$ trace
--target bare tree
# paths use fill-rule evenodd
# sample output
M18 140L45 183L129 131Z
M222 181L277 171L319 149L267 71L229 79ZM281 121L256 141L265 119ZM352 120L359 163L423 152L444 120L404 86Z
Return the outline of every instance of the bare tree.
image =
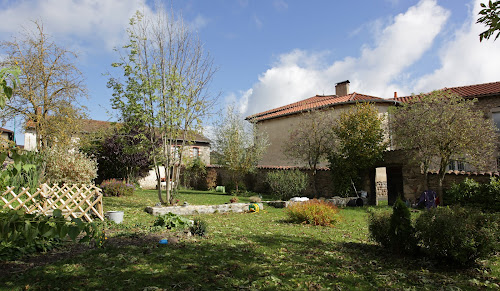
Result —
M35 30L26 30L13 40L1 42L1 46L8 57L2 62L2 66L20 67L19 83L12 97L1 114L3 120L21 115L24 120L34 127L37 137L37 149L42 150L51 142L69 142L68 138L52 134L56 132L60 133L65 132L69 136L76 131L75 116L81 116L84 108L78 105L79 98L86 97L86 87L81 73L75 65L77 55L73 52L59 46L44 32L42 23L35 21ZM51 116L58 116L58 118L51 118Z
M123 121L130 123L140 123L148 129L149 140L144 141L150 153L155 153L153 157L157 181L159 201L164 203L160 185L161 177L160 166L164 166L167 185L165 202L172 203L171 185L178 186L179 170L185 145L194 138L194 133L201 129L203 119L207 116L216 98L210 94L209 85L216 70L209 54L205 52L203 45L195 33L190 30L180 17L176 17L173 11L169 12L161 6L157 6L155 15L143 15L138 12L131 20L129 30L129 44L124 47L126 54L121 56L121 62L112 65L116 67L122 67L126 78L124 82L112 77L108 85L114 89L114 107L121 110ZM161 151L154 147L161 142Z
M425 185L428 190L428 171L437 165L439 171L438 190L439 200L443 203L443 182L446 172L446 168L452 158L458 158L475 166L479 169L485 169L492 160L496 139L496 130L491 120L485 119L482 112L474 108L474 103L478 100L465 100L450 91L435 91L427 95L417 96L409 103L393 108L389 119L392 140L395 146L402 149L406 149L416 162L422 165L423 172L425 176Z

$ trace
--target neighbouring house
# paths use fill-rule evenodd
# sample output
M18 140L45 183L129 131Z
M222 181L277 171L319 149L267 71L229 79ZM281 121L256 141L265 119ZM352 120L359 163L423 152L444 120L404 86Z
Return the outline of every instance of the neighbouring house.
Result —
M210 140L202 135L197 133L189 134L191 140L187 140L182 153L183 155L183 162L189 161L189 159L200 158L204 164L209 165L210 163ZM120 123L87 119L79 120L78 126L80 135L87 135L99 132L100 131L112 130L114 128L119 127ZM25 143L24 148L27 150L36 150L37 136L34 127L28 122L26 126L24 140L25 138ZM143 188L151 189L156 187L156 177L153 169L151 170L148 176L140 180L139 183ZM178 152L183 140L179 139L173 147L172 152ZM81 137L72 137L72 141L77 145ZM161 169L162 177L164 177L165 169Z
M3 128L0 127L0 132L2 140L2 142L7 141L14 141L14 132L10 130Z
M337 83L335 87L336 95L317 95L304 100L259 113L247 117L245 119L254 123L259 133L263 133L267 135L269 141L269 145L265 153L259 162L259 166L271 167L290 166L307 166L306 163L299 163L288 155L284 150L285 144L289 142L290 134L304 117L303 113L310 111L314 114L315 112L320 111L326 112L336 118L343 111L348 109L357 103L368 102L373 103L381 115L386 115L389 107L394 105L397 101L385 99L354 92L350 94L349 89L349 80L343 82ZM319 166L327 166L324 162Z
M312 110L327 111L335 117L348 108L358 102L372 102L381 114L386 114L389 107L407 102L418 95L398 97L396 92L394 97L389 99L349 92L349 81L344 81L336 84L336 95L317 95L304 100L248 116L246 120L254 123L258 131L267 133L270 144L265 154L259 163L260 170L285 169L296 167L306 167L305 163L301 164L290 158L283 149L289 138L290 133L303 117L302 113ZM420 169L409 163L408 156L405 152L389 148L386 153L384 161L371 171L365 183L365 190L373 197L372 193L383 193L388 199L390 204L400 195L412 200L419 196L423 189ZM445 88L439 90L449 90L467 99L474 98L478 99L476 105L478 109L483 111L485 118L492 118L500 130L500 81L482 84ZM498 176L498 168L486 173L467 172L474 169L460 160L453 160L449 166L449 173L445 179L445 186L463 180L466 176L473 177L481 181L486 181L492 176ZM500 167L500 153L496 164ZM431 181L437 181L436 177L431 177ZM325 162L319 166L326 166ZM324 183L328 183L327 178Z

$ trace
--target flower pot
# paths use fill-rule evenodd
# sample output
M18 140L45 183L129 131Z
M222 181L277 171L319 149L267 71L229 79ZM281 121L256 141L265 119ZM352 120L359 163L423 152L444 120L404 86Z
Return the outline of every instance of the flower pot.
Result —
M120 224L122 221L123 223L124 212L122 211L107 211L106 214L109 220L113 221L118 224Z

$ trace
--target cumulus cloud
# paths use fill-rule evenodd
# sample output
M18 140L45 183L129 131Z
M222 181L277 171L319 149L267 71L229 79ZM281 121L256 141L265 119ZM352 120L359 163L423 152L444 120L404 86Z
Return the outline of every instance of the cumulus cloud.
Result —
M242 99L247 104L245 114L247 115L297 101L318 94L333 94L335 82L343 81L347 79L351 80L351 91L389 98L394 91L409 91L407 87L398 85L398 81L405 76L404 71L422 57L424 53L428 50L448 19L450 13L442 7L438 6L435 0L421 0L418 4L410 8L405 12L394 17L391 22L378 32L375 36L375 43L372 48L366 45L362 48L358 57L348 57L325 66L324 61L328 55L324 52L316 53L310 53L300 50L294 50L279 57L277 63L271 68L259 76L258 81L252 88L251 94Z
M486 40L479 42L479 35L484 29L484 27L475 23L480 9L480 0L476 0L472 10L463 26L456 31L452 39L441 46L439 51L440 57L440 65L438 69L418 79L414 87L414 93L425 92L445 87L461 86L466 85L498 81L500 74L500 41Z
M145 3L145 0L109 0L105 1L89 0L68 0L64 1L54 0L28 0L26 1L13 1L5 4L0 13L0 19L2 19L2 24L0 27L0 33L5 36L9 36L19 30L21 26L25 25L31 20L41 20L47 33L61 37L76 38L79 42L94 43L105 43L107 49L111 49L116 46L121 44L129 18L138 10L149 10Z

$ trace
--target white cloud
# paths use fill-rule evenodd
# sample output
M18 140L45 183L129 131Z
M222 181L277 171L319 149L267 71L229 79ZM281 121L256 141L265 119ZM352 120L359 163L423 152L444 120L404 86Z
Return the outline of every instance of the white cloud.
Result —
M196 31L198 31L207 26L210 20L202 15L198 14L195 18L190 24L190 27Z
M2 19L2 24L0 27L0 33L8 36L20 30L20 26L26 26L31 20L41 20L44 26L45 32L59 37L76 38L79 42L100 43L104 43L107 49L111 49L121 43L130 17L138 10L150 10L145 4L145 0L108 0L104 1L94 0L67 0L63 1L55 0L29 0L25 1L14 1L3 7L0 13L0 19Z
M300 100L318 94L334 94L334 83L349 79L351 83L351 91L389 98L396 91L409 91L406 87L396 85L405 74L404 70L416 62L431 46L436 37L442 29L450 14L447 10L437 5L436 0L422 0L416 5L410 8L403 14L399 14L375 36L376 41L373 47L366 46L362 48L359 57L347 57L330 65L321 65L326 56L325 52L317 53L308 53L299 49L280 56L278 62L271 68L259 76L259 81L253 86L251 94L245 98L247 105L246 115L266 110Z
M283 0L274 0L273 4L276 10L281 11L287 10L288 8L288 4Z
M257 15L254 15L253 18L255 24L258 29L261 29L263 27L263 23Z
M484 27L475 23L480 7L480 0L476 0L469 17L461 28L456 31L454 36L450 41L443 44L440 49L440 67L433 72L424 76L417 81L414 88L414 93L425 92L440 88L475 84L498 81L500 74L500 41L486 40L479 42L479 35L484 29Z

